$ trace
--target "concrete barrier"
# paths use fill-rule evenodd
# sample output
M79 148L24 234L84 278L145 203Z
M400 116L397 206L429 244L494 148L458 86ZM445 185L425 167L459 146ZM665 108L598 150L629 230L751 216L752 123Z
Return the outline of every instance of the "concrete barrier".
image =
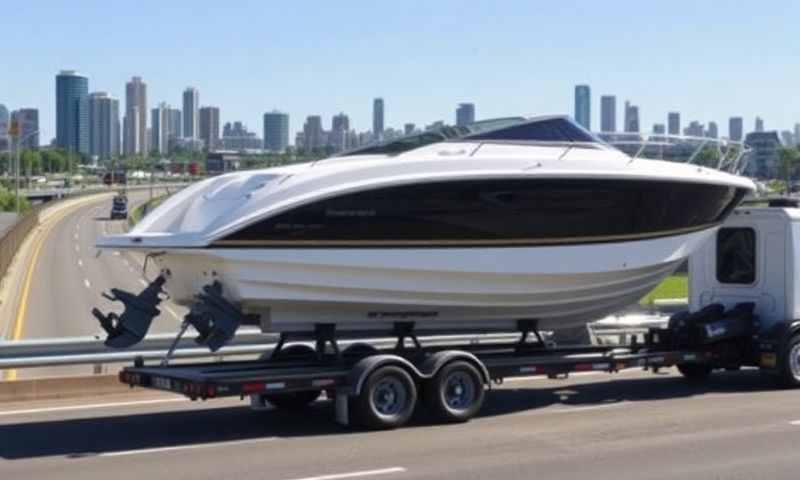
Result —
M104 395L134 393L146 393L146 389L137 389L132 391L128 386L120 383L116 374L112 375L100 375L73 377L58 377L0 382L0 403L37 400L75 398Z

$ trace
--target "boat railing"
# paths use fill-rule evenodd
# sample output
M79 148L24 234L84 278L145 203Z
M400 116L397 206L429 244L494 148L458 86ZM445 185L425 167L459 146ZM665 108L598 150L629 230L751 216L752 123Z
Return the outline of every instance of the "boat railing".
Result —
M742 174L746 168L751 149L741 141L736 141L726 138L703 137L654 133L624 132L600 132L594 134L611 146L621 150L633 158L653 159L673 161L694 164L719 170L738 175Z

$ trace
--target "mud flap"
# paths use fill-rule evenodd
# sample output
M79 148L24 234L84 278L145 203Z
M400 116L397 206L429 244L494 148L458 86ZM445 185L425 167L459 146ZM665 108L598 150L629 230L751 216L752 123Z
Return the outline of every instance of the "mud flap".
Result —
M154 318L159 315L160 311L157 307L161 301L162 288L167 279L160 275L138 294L134 294L120 289L111 289L109 294L103 293L104 297L112 301L121 301L125 307L121 316L113 312L104 315L98 308L93 308L92 313L98 320L101 326L108 335L104 345L113 348L127 348L140 342L146 335Z

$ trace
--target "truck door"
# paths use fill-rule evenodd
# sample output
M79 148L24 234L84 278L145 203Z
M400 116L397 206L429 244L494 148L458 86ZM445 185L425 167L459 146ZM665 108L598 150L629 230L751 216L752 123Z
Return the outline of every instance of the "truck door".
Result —
M728 309L742 302L754 302L763 327L767 327L785 318L785 303L783 299L786 278L785 245L785 224L774 218L765 218L755 219L751 217L747 223L732 222L719 229L714 239L714 245L702 250L707 256L704 263L706 268L702 279L693 274L691 281L699 280L698 284L692 286L694 300L699 302L692 307L701 307L714 303L721 303Z

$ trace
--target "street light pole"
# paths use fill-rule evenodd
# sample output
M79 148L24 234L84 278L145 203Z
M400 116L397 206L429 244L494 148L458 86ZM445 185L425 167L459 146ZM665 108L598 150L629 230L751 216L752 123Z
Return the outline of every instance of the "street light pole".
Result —
M19 181L20 169L20 144L29 138L39 133L39 129L29 133L22 137L17 136L16 146L15 165L15 204L16 214L19 215L20 211Z

